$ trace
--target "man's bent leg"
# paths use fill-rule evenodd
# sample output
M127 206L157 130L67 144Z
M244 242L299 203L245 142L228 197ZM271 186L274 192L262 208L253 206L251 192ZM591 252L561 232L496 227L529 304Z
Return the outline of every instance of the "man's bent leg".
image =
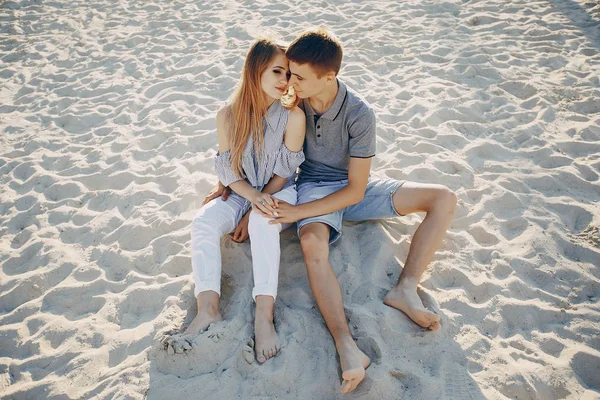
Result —
M355 389L358 384L364 379L366 369L370 363L370 359L358 348L350 333L343 305L341 290L337 279L329 262L329 247L330 227L322 223L310 223L300 228L300 239L302 250L307 268L309 283L317 303L329 330L333 337L340 360L343 380L341 391L347 393Z
M439 316L427 310L424 306L417 293L417 287L424 272L440 244L453 217L456 205L456 195L446 187L440 185L406 182L393 194L393 201L394 207L399 214L404 215L416 212L427 212L426 216L414 234L406 261L398 282L385 297L384 303L398 309L406 314L414 321L423 327L435 330L440 329Z

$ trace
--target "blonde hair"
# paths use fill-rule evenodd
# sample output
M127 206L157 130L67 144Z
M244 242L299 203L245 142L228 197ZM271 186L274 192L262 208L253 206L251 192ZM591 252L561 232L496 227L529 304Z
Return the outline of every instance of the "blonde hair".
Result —
M230 150L230 159L233 171L237 176L242 177L242 156L247 142L252 135L253 144L256 154L260 158L264 150L263 129L263 117L267 110L267 100L261 86L261 76L275 55L279 53L285 54L286 47L269 38L260 38L252 45L247 55L242 72L241 82L231 98L230 114L231 122L229 134ZM295 98L293 103L288 102L282 103L287 109L297 105Z

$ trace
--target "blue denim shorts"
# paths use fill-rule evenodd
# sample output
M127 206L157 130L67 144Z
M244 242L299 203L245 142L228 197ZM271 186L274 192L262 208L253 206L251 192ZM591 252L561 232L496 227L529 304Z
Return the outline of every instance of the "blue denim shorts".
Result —
M400 216L394 208L392 196L406 181L402 181L391 179L383 179L381 180L369 180L363 200L356 204L337 211L332 213L303 219L297 222L297 231L299 236L301 228L308 224L318 222L326 224L331 227L330 238L329 243L331 244L341 237L343 220L359 222L358 221L385 219ZM332 181L308 182L300 184L297 189L298 195L298 205L320 199L343 188L348 185L348 179L338 181Z

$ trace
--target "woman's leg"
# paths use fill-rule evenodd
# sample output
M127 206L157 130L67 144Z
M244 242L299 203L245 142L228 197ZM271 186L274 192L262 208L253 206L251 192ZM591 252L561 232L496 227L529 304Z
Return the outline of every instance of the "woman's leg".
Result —
M189 335L196 334L207 329L211 323L222 319L219 310L219 302L221 279L221 260L220 241L221 237L235 228L241 206L237 199L230 197L227 201L223 201L219 198L212 201L200 209L193 219L191 228L192 246L191 252L193 273L195 285L194 293L196 297L198 309L196 316L183 334Z
M250 217L249 226L253 265L254 282L253 297L256 302L255 325L255 336L256 342L255 346L257 361L261 363L274 356L280 351L280 343L273 325L273 311L274 303L277 293L280 258L280 250L279 235L282 230L290 226L290 224L269 225L269 219L253 212ZM290 204L296 204L297 195L293 185L273 195L273 196Z

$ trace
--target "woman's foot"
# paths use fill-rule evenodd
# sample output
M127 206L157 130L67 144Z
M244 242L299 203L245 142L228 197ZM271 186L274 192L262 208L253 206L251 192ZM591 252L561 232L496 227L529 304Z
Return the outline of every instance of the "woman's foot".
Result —
M208 310L203 310L198 313L190 324L183 333L183 335L197 335L207 330L212 323L222 320L222 316L220 314L218 310L216 312Z
M275 356L281 349L280 341L274 327L273 320L273 309L274 301L273 297L264 295L258 295L256 299L255 326L255 344L256 360L261 364L267 360Z
M212 323L222 320L222 317L219 311L219 297L217 293L213 291L200 292L197 298L198 312L193 320L183 333L168 332L162 341L163 346L168 354L179 354L192 350L193 346L193 337L208 329Z
M199 293L197 297L197 315L183 333L183 335L197 335L208 329L212 323L222 320L222 317L219 310L219 295L211 290Z

